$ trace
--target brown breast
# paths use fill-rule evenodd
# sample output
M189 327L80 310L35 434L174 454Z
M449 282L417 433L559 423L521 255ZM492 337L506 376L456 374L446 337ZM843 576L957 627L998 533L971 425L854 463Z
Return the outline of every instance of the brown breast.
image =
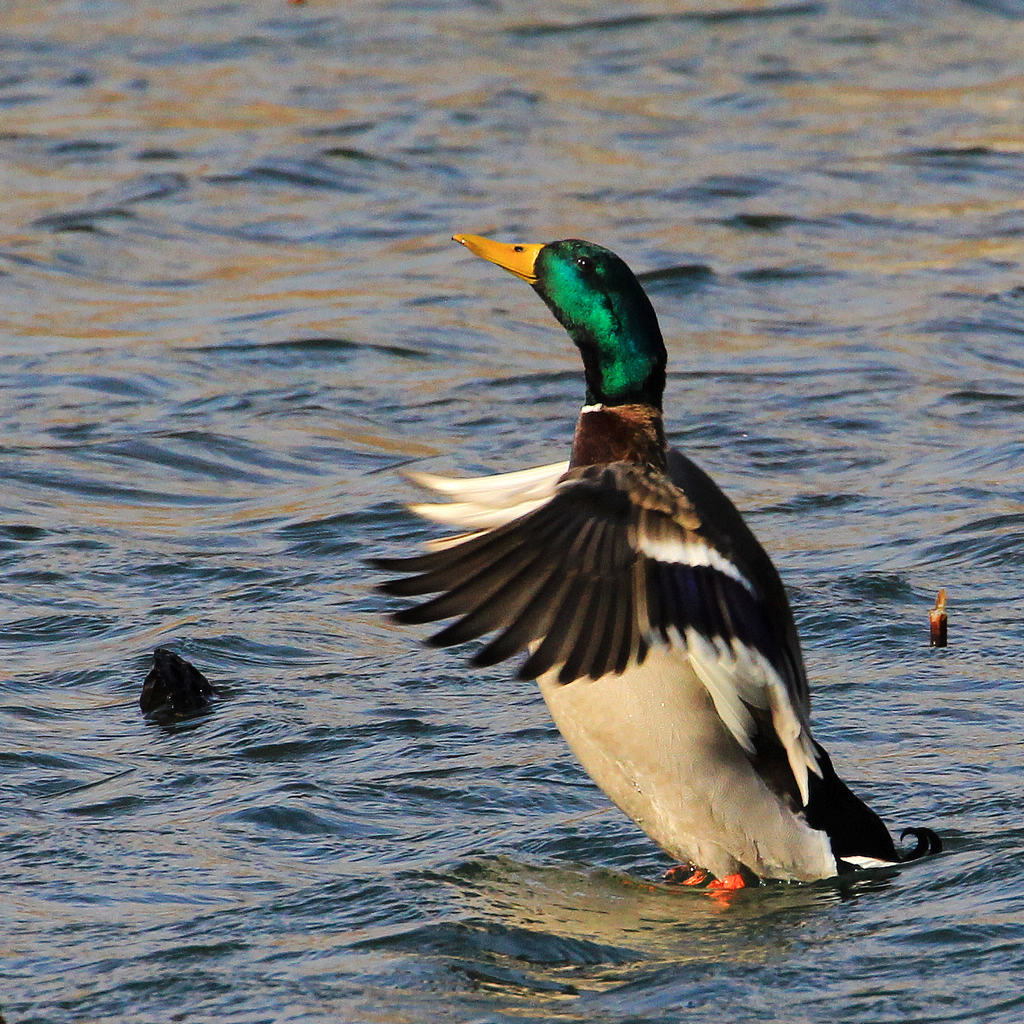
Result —
M570 466L575 467L623 461L649 465L660 470L665 469L665 442L661 411L647 405L636 404L608 407L604 406L585 408L581 413L577 422Z

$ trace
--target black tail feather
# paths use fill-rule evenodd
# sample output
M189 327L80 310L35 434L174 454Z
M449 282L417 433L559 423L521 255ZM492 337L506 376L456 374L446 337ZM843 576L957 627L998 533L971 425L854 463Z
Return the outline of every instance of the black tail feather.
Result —
M901 843L909 834L916 840L913 848L907 851L899 851L898 858L900 862L905 863L930 855L940 853L942 849L942 843L940 837L932 829L925 827L907 827L900 834Z

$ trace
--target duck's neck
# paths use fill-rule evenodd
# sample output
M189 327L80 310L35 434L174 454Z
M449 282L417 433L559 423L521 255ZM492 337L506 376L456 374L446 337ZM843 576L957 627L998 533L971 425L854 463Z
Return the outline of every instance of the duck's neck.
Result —
M631 462L665 470L665 439L661 412L653 406L646 404L628 404L614 406L592 405L583 407L577 422L570 465L574 467L604 464L619 461Z

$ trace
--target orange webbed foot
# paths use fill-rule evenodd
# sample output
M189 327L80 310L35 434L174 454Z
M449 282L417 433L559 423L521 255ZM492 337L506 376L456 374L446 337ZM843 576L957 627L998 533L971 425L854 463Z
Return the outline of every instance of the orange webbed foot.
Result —
M666 871L663 877L665 881L671 884L679 884L693 886L702 884L710 876L707 871L691 863L685 863L673 867Z
M708 888L717 892L724 892L735 891L746 887L746 882L742 874L736 873L725 876L720 879L714 879L709 883Z

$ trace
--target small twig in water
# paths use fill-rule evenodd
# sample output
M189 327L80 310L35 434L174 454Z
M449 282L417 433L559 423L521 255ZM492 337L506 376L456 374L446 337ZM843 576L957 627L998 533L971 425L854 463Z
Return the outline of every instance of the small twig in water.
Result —
M939 589L934 609L929 612L930 634L930 647L947 647L946 589Z

